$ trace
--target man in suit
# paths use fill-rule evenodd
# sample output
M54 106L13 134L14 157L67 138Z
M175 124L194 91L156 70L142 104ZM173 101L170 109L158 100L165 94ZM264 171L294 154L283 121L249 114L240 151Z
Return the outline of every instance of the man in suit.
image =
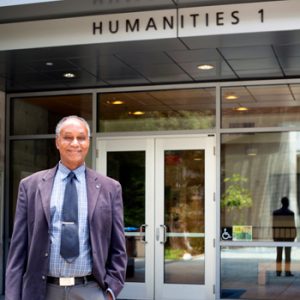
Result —
M56 126L56 146L60 154L60 161L57 166L51 169L38 172L24 179L20 182L15 219L6 272L6 300L61 300L66 299L87 300L114 300L123 287L127 260L123 224L123 208L120 184L114 180L99 174L85 166L85 158L88 152L90 131L88 123L82 118L75 116L64 117ZM67 211L73 211L75 207L65 209L65 202L67 198L72 202L67 205L73 205L76 198L76 220L68 221L63 219ZM70 225L75 230L71 233L61 233ZM71 249L63 248L72 244Z
M289 209L289 200L286 196L281 199L282 208L273 211L273 240L276 241L287 242L291 242L295 240L296 236L296 230L295 223L294 212ZM291 262L291 247L284 247L285 251L285 276L294 276L291 272L290 266ZM283 247L277 247L276 268L276 275L281 277L282 269L282 263Z

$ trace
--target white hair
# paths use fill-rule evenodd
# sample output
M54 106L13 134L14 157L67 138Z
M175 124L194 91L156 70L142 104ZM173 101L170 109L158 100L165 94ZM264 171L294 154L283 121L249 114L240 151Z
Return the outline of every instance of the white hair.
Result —
M60 134L61 129L63 124L67 121L71 119L75 119L83 123L85 126L87 130L89 138L91 136L90 133L91 133L89 124L87 122L85 119L80 117L76 115L70 115L72 116L68 116L61 119L58 123L55 130L56 137L58 137Z

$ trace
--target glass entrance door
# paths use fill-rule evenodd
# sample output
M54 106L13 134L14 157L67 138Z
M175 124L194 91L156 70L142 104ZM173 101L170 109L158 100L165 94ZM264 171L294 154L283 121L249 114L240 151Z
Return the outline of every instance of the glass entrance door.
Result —
M120 295L120 299L146 299L150 300L154 299L154 266L153 262L154 256L154 221L153 217L154 213L154 178L153 174L154 166L154 146L153 139L119 139L106 139L100 138L97 142L97 170L119 181L122 185L124 209L124 217L126 242L126 246L128 258L126 281L125 287Z
M155 251L155 299L181 300L208 299L213 299L213 288L215 269L215 250L213 246L213 240L215 236L215 222L214 195L215 169L213 149L214 143L214 137L202 137L200 138L169 138L156 140L156 154L155 209L156 236Z
M169 138L99 139L97 143L97 170L120 181L123 189L126 244L128 257L126 285L119 299L191 300L195 299L204 300L213 299L213 288L215 265L215 250L213 246L213 239L215 235L215 212L213 198L215 178L214 156L213 151L214 137L203 136L189 138L183 137Z

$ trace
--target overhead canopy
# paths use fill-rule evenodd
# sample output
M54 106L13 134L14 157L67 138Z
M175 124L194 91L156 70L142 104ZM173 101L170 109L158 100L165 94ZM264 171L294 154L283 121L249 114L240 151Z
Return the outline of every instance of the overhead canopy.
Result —
M100 0L98 1L56 1L37 4L0 7L0 33L2 27L11 41L17 43L17 47L6 47L10 43L1 41L0 50L0 90L8 92L66 89L73 88L126 86L133 85L147 85L171 83L189 83L215 81L284 78L291 78L300 76L300 29L298 23L290 22L290 16L285 13L279 18L274 16L272 22L280 25L278 30L273 25L266 30L262 27L252 28L252 23L243 24L242 12L243 6L248 5L256 9L258 25L268 26L271 19L268 9L270 2L244 4L240 3L259 1L174 1ZM55 43L70 19L66 19L56 31L51 31L51 18L55 18L58 25L61 17L69 17L82 21L84 17L95 18L90 27L91 37L94 23L99 40L85 43L80 37L77 42ZM129 39L123 32L122 40L115 39L103 41L104 37L99 35L99 26L107 27L111 37L115 37L117 23L124 31L128 25L127 33L134 34L134 30L142 36L152 30L156 35L159 30L173 29L175 33L164 38L154 36L147 39ZM177 25L171 28L171 18L168 23L156 24L155 15L165 9L175 13ZM145 26L137 31L137 21L138 11L150 11ZM40 44L43 38L34 33L26 46L30 33L43 28L43 24L49 34L45 39L48 44ZM193 34L192 29L198 29L198 21L203 27L216 30L211 34ZM127 13L124 23L109 22L111 14L118 16ZM186 7L196 7L200 13L187 10L189 19L180 19ZM214 65L214 69L203 71L196 67L202 64ZM274 1L278 5L298 2L294 0ZM252 29L247 32L238 32L242 25ZM188 34L182 34L188 21L192 27L187 30ZM76 76L72 78L64 77L64 73L72 73ZM205 6L218 4L217 10ZM29 24L34 24L32 31L25 28ZM74 35L83 28L74 27ZM16 28L20 38L14 38ZM99 23L106 19L107 23ZM296 9L295 15L300 15ZM229 11L228 17L224 12ZM23 36L24 41L20 42ZM129 16L134 16L131 20Z

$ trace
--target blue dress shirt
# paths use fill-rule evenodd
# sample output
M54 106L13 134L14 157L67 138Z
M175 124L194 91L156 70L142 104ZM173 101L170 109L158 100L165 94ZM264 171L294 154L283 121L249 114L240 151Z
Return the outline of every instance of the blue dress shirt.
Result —
M51 223L50 231L51 247L50 253L49 276L58 277L79 277L91 274L92 272L92 264L91 249L89 237L88 212L86 183L85 170L85 164L72 171L77 175L75 182L78 195L78 200L79 244L80 255L74 262L70 263L66 262L60 255L61 223L62 206L67 179L70 170L67 168L60 162L58 168L54 181L51 197L50 207Z

